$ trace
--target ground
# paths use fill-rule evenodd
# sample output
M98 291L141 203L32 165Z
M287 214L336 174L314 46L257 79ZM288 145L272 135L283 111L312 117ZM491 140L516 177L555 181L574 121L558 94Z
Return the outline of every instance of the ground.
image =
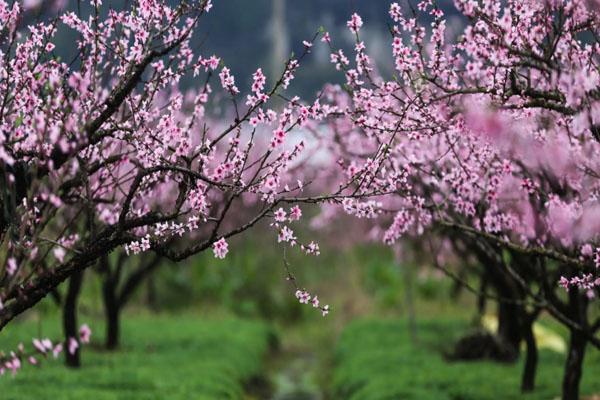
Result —
M83 368L77 371L67 370L60 360L44 360L42 367L26 366L15 378L7 375L0 378L0 391L4 400L51 399L55 400L88 399L110 400L125 399L232 399L317 400L324 399L373 400L407 399L431 400L554 399L559 393L564 355L542 349L536 392L525 397L518 393L521 363L505 365L489 362L447 363L442 355L454 339L469 329L467 321L455 318L447 319L418 320L416 342L411 341L406 321L387 318L360 318L342 325L333 319L318 325L318 319L289 326L271 326L267 323L233 317L190 313L176 315L127 313L124 318L123 345L119 351L108 352L101 349L102 326L97 323L92 342L83 352ZM582 392L588 394L600 392L600 353L591 349L587 356ZM35 336L39 326L35 321L25 321L12 326L3 337L0 348L15 346L18 338ZM58 332L58 326L43 326L43 331L50 336Z
M0 378L0 392L5 400L40 399L66 400L71 399L118 400L133 399L141 400L216 399L241 399L244 395L244 384L260 374L264 358L269 348L270 332L264 323L235 319L212 319L192 314L177 316L127 316L124 322L124 344L118 352L107 352L98 348L100 331L94 331L93 344L83 350L83 368L77 371L67 370L59 360L45 360L40 368L27 366L14 377L4 376ZM35 335L35 326L31 323L25 323L12 330L6 342L14 338Z
M334 398L353 400L384 400L388 399L419 400L463 400L530 399L548 400L559 397L564 360L564 355L541 349L536 389L532 394L524 395L520 393L519 386L522 361L515 364L503 364L488 362L462 362L448 363L443 356L446 346L466 329L465 323L455 320L439 320L422 322L418 325L416 345L410 340L407 323L395 320L366 320L353 323L345 329L336 348L336 365L333 381ZM583 395L600 392L600 352L590 349L586 359L585 374L581 387Z
M311 307L298 304L282 274L281 254L268 251L269 247L238 243L238 250L225 260L215 260L210 253L188 267L163 267L155 275L156 299L150 302L150 286L141 289L123 315L122 348L115 352L101 350L104 334L100 284L93 274L87 274L79 309L79 319L93 327L92 344L83 349L83 368L77 371L67 370L61 360L44 360L42 367L26 366L14 379L10 374L0 377L0 400L118 400L122 399L299 400L476 400L507 399L552 400L559 396L565 355L541 349L537 390L526 398L519 393L521 363L501 365L490 362L447 363L442 356L456 338L472 329L477 299L466 291L455 294L451 280L428 272L428 268L398 266L389 250L358 248L351 251L328 251L307 263L305 258L291 256L291 262L300 282L332 306L332 312L325 319ZM0 350L14 349L20 340L30 340L34 337L60 338L60 313L50 299L5 328L0 336ZM600 352L589 347L581 391L587 395L600 393ZM411 341L406 321L408 313L407 282L413 282L414 312L417 322L417 342ZM565 337L565 329L544 313L539 320L544 329ZM496 306L490 302L486 313L493 314Z

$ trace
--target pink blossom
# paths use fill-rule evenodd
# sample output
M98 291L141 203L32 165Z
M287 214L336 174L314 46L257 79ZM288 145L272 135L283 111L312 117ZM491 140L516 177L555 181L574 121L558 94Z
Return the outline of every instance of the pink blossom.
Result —
M307 246L303 245L301 246L302 250L304 250L306 254L310 255L314 255L316 256L320 255L320 249L318 244L313 241L311 241Z
M311 301L311 305L312 304L314 308L319 308L319 301L317 296L314 296Z
M266 78L264 74L263 73L261 68L260 68L254 73L253 78L252 90L255 94L259 94L264 90L264 86L266 82Z
M56 259L60 262L62 263L64 261L66 254L66 250L62 247L58 246L53 249L53 254Z
M72 337L71 336L68 340L68 351L71 355L75 354L75 353L79 347L79 343L77 339Z
M21 368L21 362L19 358L14 355L14 352L12 355L12 359L11 359L5 363L5 367L12 372L13 376L16 375L17 371Z
M57 358L63 350L63 345L60 343L59 343L55 345L52 351L54 359L55 358Z
M301 304L308 304L308 303L311 299L311 298L310 294L306 291L301 290L297 290L295 294Z
M276 222L284 222L286 219L286 215L287 215L283 208L280 208L274 212L274 218Z
M80 339L81 343L82 343L86 344L90 342L91 335L91 331L90 327L86 324L84 324L80 327L79 331Z
M358 14L354 13L355 14L352 14L351 18L347 23L348 28L349 28L352 33L357 34L363 24L363 22L361 18Z
M7 264L6 269L9 276L14 275L18 268L16 260L14 257L12 257L7 260Z
M231 75L230 71L227 67L223 67L220 74L219 75L221 82L222 87L233 95L235 95L239 93L239 89L235 86L235 79L233 75Z
M220 259L224 259L226 256L228 252L228 244L225 240L225 238L221 238L213 244L213 252L215 257Z
M294 232L286 226L283 226L279 231L278 238L278 242L287 242L293 245L295 243L296 237L294 236Z
M589 257L593 255L594 251L593 252L593 247L588 243L587 243L582 246L581 247L580 251L581 255L585 257Z
M289 220L292 221L299 221L302 216L302 212L299 206L295 205L290 209Z
M41 340L37 339L33 339L32 343L33 343L34 348L39 352L43 354L45 354L50 350L52 350L52 343L47 339Z

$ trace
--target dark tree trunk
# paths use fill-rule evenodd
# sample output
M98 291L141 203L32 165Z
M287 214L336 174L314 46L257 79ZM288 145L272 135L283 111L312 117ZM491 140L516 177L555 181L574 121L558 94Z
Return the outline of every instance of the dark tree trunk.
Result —
M585 354L585 350L587 342L585 337L580 333L576 331L570 331L570 340L568 353L564 372L562 400L579 400L579 386L582 375L582 367Z
M118 349L120 343L120 314L136 290L144 281L160 264L161 259L157 256L150 262L143 264L137 269L128 275L126 280L122 281L122 271L126 258L123 253L118 259L115 266L111 269L108 257L102 258L100 264L100 270L103 275L103 299L106 322L106 326L105 347L110 350Z
M520 351L520 343L522 338L519 315L522 313L518 305L512 304L508 304L504 302L498 302L498 336L504 340L506 344L512 348L516 358Z
M83 280L83 271L78 271L69 278L69 285L63 308L63 325L65 341L64 351L65 355L65 362L67 366L76 368L81 366L80 351L79 345L75 351L71 353L69 350L69 342L74 339L79 343L79 336L77 324L77 304Z
M507 301L500 300L498 303L498 329L497 334L512 351L514 355L515 362L520 353L520 344L523 338L522 334L521 317L524 313L523 305L516 303L523 299L523 294L512 276L507 271L503 263L496 260L492 260L487 264L490 266L486 271L488 283L492 285L500 299L507 299Z
M115 307L107 310L106 320L107 324L106 337L106 349L113 350L118 348L120 344L120 307Z
M106 326L105 347L110 350L113 350L119 347L120 329L120 311L121 307L117 298L116 290L117 290L115 282L109 275L103 282L103 298L106 321Z
M579 387L582 375L582 369L587 342L585 334L577 329L570 328L570 336L569 347L564 371L562 400L579 400ZM587 314L588 298L576 287L569 287L569 299L566 312L569 318L575 322L585 330L588 326Z
M526 357L522 376L521 389L523 393L533 391L535 387L535 380L538 361L538 351L533 329L533 323L536 318L527 318L523 323L523 335L526 345Z
M485 314L487 305L486 296L488 281L486 274L482 272L480 279L480 289L479 294L477 300L477 315L478 321L482 321L481 320Z

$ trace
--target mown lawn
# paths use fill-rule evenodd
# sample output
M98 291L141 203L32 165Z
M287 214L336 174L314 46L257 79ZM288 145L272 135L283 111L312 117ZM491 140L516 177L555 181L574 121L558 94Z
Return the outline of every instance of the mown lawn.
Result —
M389 400L396 399L409 400L413 399L426 400L508 400L512 399L549 400L556 398L560 393L564 356L545 350L541 350L536 392L523 396L519 391L521 364L505 365L489 362L471 362L449 363L444 360L441 351L466 329L463 323L455 321L445 322L435 321L420 323L418 333L419 344L415 347L410 341L406 324L398 321L362 320L351 324L344 330L336 348L335 367L332 380L333 398L353 400ZM586 357L582 387L582 394L600 393L600 352L590 348Z
M234 319L215 320L192 315L172 316L145 316L125 317L122 349L116 352L105 352L98 347L102 334L101 329L94 331L92 345L83 350L83 367L79 370L69 370L62 366L62 359L45 361L42 367L27 366L13 378L9 374L0 378L0 398L5 400L42 399L62 400L73 399L97 400L130 399L142 400L149 399L171 400L186 399L240 399L244 397L243 384L261 372L264 357L269 348L271 331L263 323ZM16 340L36 336L37 325L27 322L10 326L0 338L0 349L12 348ZM43 330L49 335L58 331L56 325Z

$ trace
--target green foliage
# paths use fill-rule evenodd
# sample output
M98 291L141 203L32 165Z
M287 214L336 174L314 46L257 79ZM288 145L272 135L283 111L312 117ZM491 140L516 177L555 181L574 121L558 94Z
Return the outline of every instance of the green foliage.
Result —
M374 246L367 246L357 251L359 263L362 267L363 283L364 288L373 298L378 306L384 309L397 309L405 300L405 293L408 284L412 282L415 293L421 299L427 301L441 300L445 302L450 293L452 282L449 280L432 273L436 271L428 267L420 267L407 263L399 264L394 258L390 251L383 250Z
M288 320L297 318L302 308L293 295L288 284L285 279L281 252L266 244L267 240L261 239L249 243L244 241L234 242L230 245L235 247L235 251L230 252L225 260L215 259L211 251L201 254L196 260L190 272L192 277L189 281L192 286L192 293L196 294L201 302L208 303L212 302L220 307L224 307L240 316L265 318L270 320L279 318Z
M138 400L153 399L243 399L243 383L260 373L264 356L268 350L271 332L264 324L236 319L214 320L191 314L178 316L146 316L126 317L123 323L123 348L117 352L107 352L88 347L83 352L83 368L79 370L67 370L59 359L44 361L41 368L27 366L13 378L6 375L0 378L0 391L3 399L15 400L30 399L88 399L101 400L134 399ZM3 333L0 348L8 349L16 344L15 340L35 336L37 332L35 325L29 322L10 326L8 331ZM44 335L59 334L58 326L51 326ZM99 336L101 331L96 325L94 335Z
M409 338L407 325L403 321L367 320L352 323L343 332L336 350L336 366L333 377L334 398L354 400L385 400L390 399L449 400L550 399L559 396L564 360L564 356L544 350L541 351L536 390L532 394L524 395L519 392L522 361L512 366L490 362L461 362L449 363L444 360L442 353L467 327L461 322L440 320L420 323L418 331L418 344L413 344ZM600 352L589 348L584 369L584 375L581 388L583 393L587 394L600 392L600 382L596 379L600 371Z
M301 305L294 296L294 289L286 279L282 248L273 245L276 241L276 232L268 230L255 235L251 240L230 241L230 252L224 260L216 259L211 252L204 252L194 259L194 264L181 273L185 275L186 288L177 289L178 294L188 289L187 301L194 299L197 304L212 304L244 317L255 317L287 323L298 322L304 318L317 314L314 309ZM300 285L320 295L322 301L334 303L331 294L333 284L351 268L344 262L348 259L339 255L333 250L325 252L317 257L308 257L301 253L297 247L287 252L287 257L293 273ZM162 292L159 297L169 303L170 294ZM299 227L295 232L301 237L307 237Z

